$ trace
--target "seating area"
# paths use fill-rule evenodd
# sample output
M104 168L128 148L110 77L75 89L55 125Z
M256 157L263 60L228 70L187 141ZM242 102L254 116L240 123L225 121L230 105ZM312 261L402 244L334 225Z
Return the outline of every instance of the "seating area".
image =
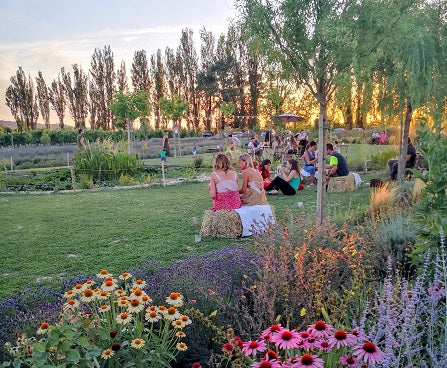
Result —
M271 206L267 205L244 206L238 209L230 211L226 210L210 211L212 210L205 211L200 232L202 236L218 237L223 238L235 238L249 236L263 232L267 230L269 226L275 223L275 218Z

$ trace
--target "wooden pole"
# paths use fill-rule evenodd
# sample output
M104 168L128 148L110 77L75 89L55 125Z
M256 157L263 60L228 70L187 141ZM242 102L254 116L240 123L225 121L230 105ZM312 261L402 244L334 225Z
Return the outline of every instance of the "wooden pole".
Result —
M165 171L164 162L162 159L161 163L162 161L162 178L163 186L164 188L166 184L165 181Z
M318 170L317 193L317 214L316 223L318 227L323 224L325 219L325 215L326 205L325 201L326 193L326 181L325 177L326 171L326 166L325 159L327 139L327 131L328 129L326 111L326 105L320 102L319 128L318 151Z

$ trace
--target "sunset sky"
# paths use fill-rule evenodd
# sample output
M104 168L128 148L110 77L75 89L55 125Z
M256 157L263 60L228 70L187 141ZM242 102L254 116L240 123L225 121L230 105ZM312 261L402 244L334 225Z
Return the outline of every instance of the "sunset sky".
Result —
M148 57L159 48L163 51L168 46L174 48L178 47L182 29L187 27L193 30L196 37L196 46L199 45L199 31L203 26L217 36L227 29L228 22L235 14L234 0L104 0L78 0L74 1L60 0L0 0L0 120L14 120L5 102L5 92L10 83L9 78L15 74L19 66L35 81L38 71L42 71L47 86L57 77L61 67L71 72L71 65L75 63L80 64L84 71L88 71L93 50L110 44L117 68L124 59L129 76L134 51L145 49ZM52 111L51 122L56 124L57 118Z

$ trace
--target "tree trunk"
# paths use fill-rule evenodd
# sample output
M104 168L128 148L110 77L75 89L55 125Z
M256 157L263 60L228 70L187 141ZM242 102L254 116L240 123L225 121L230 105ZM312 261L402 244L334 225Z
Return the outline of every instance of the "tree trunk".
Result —
M412 118L413 109L410 101L407 101L406 109L405 118L404 124L401 130L399 146L398 166L397 179L399 180L403 180L405 176L406 160L408 145L409 129Z
M325 219L326 201L325 203L326 191L325 168L326 166L325 161L325 157L327 140L328 130L329 128L327 118L327 102L325 97L319 96L318 100L320 105L319 124L318 152L318 169L317 192L317 217L316 222L317 226L323 224Z

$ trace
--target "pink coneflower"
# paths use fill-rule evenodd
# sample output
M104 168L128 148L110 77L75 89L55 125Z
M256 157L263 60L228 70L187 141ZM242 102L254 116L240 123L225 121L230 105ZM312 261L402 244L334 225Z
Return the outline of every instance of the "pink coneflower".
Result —
M261 338L266 340L270 340L270 337L275 333L281 331L282 328L280 324L274 324L272 325L261 333Z
M268 350L265 354L264 359L269 360L279 360L279 356L278 355L275 351L271 350Z
M315 323L316 324L310 325L308 327L307 333L308 332L313 336L317 338L327 338L334 329L333 325L327 324L323 321L320 320Z
M264 341L263 340L260 340L256 341L250 341L243 343L242 351L244 352L246 356L252 355L256 355L257 352L262 352L266 350L266 345Z
M341 365L349 367L351 368L355 368L359 366L359 361L357 358L346 355L345 355L340 358Z
M329 344L333 349L333 347L340 348L346 346L352 346L356 344L357 342L357 338L353 335L350 334L343 330L338 330L333 334L335 335L330 336L328 340Z
M323 368L324 366L324 360L320 358L315 355L307 354L303 354L300 358L298 362L293 365L292 368Z
M252 368L281 368L281 364L276 360L269 360L267 357L266 359L260 362L255 362L252 366Z
M278 332L273 334L273 335L270 339L278 348L282 349L297 348L299 345L301 340L300 339L299 335L296 331L292 331L288 329L280 329L282 330Z
M192 364L191 368L202 368L201 364L198 362L196 362Z
M316 342L314 346L319 349L323 351L331 351L332 349L328 341L324 340L320 340Z
M365 343L357 346L355 352L354 350L354 355L368 363L368 362L372 364L380 363L384 358L384 353L378 349L376 345L372 342L369 341Z

